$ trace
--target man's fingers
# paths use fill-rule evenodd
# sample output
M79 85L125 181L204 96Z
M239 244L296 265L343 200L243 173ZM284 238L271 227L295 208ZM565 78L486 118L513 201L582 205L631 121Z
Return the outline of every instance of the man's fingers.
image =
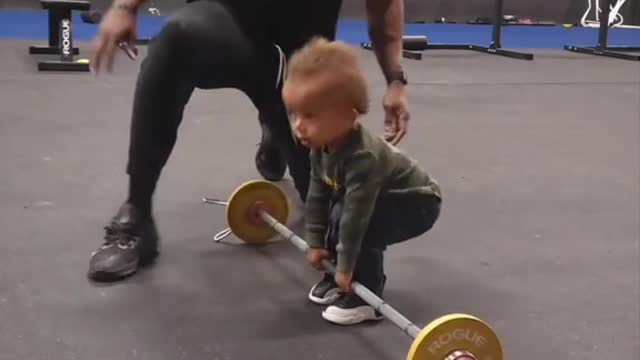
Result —
M99 34L96 40L94 60L94 70L97 74L100 71L102 66L106 63L108 71L111 71L111 66L113 55L116 45L114 37L111 36L105 33L99 33Z
M103 35L99 34L98 35L94 42L92 46L92 57L91 62L93 70L96 74L100 71L101 59L104 50L105 40Z
M384 130L385 134L385 138L387 141L391 141L396 135L398 130L397 127L397 119L394 118L395 114L394 115L393 110L387 110L385 115Z
M136 57L137 59L138 51L136 44L137 36L137 35L135 31L133 31L128 38L128 42L127 40L128 45L134 56L134 61Z
M126 42L120 42L119 44L118 42L118 47L125 52L126 55L133 61L137 60L136 59L136 55L137 55L134 49Z
M116 53L115 48L117 45L115 41L108 41L105 47L104 55L106 58L106 65L108 72L112 72Z
M402 139L405 135L406 135L410 117L408 113L403 111L399 115L397 122L398 127L393 140L393 145L397 145Z
M406 129L402 129L396 133L395 136L390 142L394 146L399 144L402 139L406 134Z

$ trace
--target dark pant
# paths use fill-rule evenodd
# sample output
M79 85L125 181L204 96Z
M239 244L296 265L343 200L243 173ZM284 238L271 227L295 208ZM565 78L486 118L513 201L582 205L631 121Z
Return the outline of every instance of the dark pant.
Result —
M133 178L144 179L131 182L143 184L144 192L152 193L162 170L168 159L175 144L184 109L195 88L207 89L230 88L238 89L247 95L260 113L259 118L269 129L287 161L290 173L303 200L306 196L309 179L309 167L308 150L294 141L277 82L278 73L281 68L279 51L274 44L278 44L288 56L312 36L319 35L333 39L340 5L340 0L323 1L323 12L312 13L302 5L290 6L306 2L282 1L284 9L275 8L271 2L238 0L226 1L193 1L171 16L161 31L149 44L147 57L142 62L136 85L132 116L127 173ZM304 21L313 16L313 21Z
M383 195L379 197L373 214L370 220L369 226L363 239L360 252L354 272L354 280L359 282L377 295L381 296L384 289L386 278L384 271L384 252L389 245L402 242L416 237L431 229L439 216L441 207L441 200L437 197L430 195L419 195L403 193L395 194ZM325 241L328 249L334 253L338 242L339 226L343 205L343 198L339 197L332 202L330 220Z

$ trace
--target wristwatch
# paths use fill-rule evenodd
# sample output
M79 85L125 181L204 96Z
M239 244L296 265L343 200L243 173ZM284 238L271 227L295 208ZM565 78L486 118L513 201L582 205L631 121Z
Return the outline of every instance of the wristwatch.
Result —
M387 84L390 84L395 81L400 81L402 84L407 85L408 83L407 77L404 71L402 70L396 70L398 71L393 71L389 74L386 77Z

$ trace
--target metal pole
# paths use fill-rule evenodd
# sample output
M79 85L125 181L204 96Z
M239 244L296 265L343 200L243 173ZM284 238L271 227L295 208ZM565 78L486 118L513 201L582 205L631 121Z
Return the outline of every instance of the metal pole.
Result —
M494 17L492 31L492 42L490 47L495 49L499 49L502 47L501 38L501 33L503 18L503 0L496 0L494 4L495 5L494 12Z
M355 293L396 325L406 334L412 338L416 338L422 330L364 286L359 283L354 281L352 287ZM302 252L306 252L309 248L305 240L298 236L285 226L279 222L264 210L260 210L259 214L264 221L280 234L283 236ZM336 271L335 267L331 262L324 260L323 265L331 274L335 275Z
M605 5L600 16L600 20L598 41L597 48L602 50L606 50L608 46L608 31L609 25L610 5L610 0L604 0ZM595 11L598 11L597 7Z

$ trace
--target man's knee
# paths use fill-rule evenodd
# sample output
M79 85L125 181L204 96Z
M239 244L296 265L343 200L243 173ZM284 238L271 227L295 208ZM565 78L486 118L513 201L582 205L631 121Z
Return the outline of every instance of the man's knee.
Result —
M189 35L189 29L193 32L194 25L198 23L197 12L190 8L194 5L189 5L168 16L160 32L157 36L157 38L163 38L170 39L177 44L184 41Z
M199 2L188 3L168 16L157 38L170 39L174 45L181 45L186 46L200 42L213 34L217 33L217 27L221 25L220 21L224 11L221 5L215 2L205 1L197 1Z
M178 48L184 41L184 21L186 20L173 16L168 18L159 33L152 38L148 46L148 55L143 61L143 66L151 60L162 58L163 62L170 58L173 59L179 59L182 51Z

